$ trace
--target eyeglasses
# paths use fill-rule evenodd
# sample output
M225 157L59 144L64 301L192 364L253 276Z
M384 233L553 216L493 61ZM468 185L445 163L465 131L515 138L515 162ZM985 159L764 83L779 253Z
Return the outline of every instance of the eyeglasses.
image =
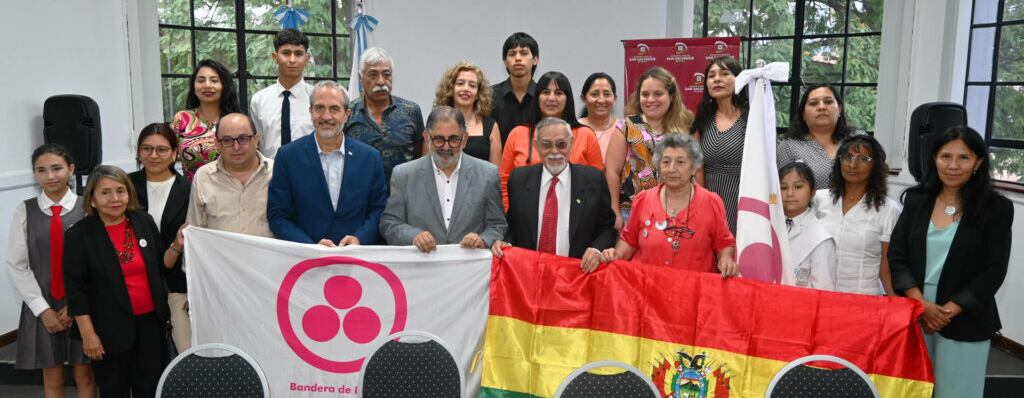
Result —
M686 225L671 225L666 227L664 231L667 237L679 237L685 239L690 239L694 236L695 232Z
M235 137L222 137L217 140L222 146L227 147L233 147L236 142L241 146L247 146L252 140L256 135L255 133L247 135L242 135Z
M855 165L866 164L872 162L873 158L869 156L861 155L844 154L840 158L843 163Z
M539 140L538 143L539 147L543 149L548 150L553 147L559 150L563 150L567 149L569 145L569 141L564 141L566 140L554 142L546 140Z
M172 148L168 146L156 146L144 145L139 147L139 151L144 154L149 155L153 154L154 152L161 156L165 156L169 154L172 150Z
M434 146L439 148L444 146L447 143L451 147L456 147L461 144L463 139L461 133L460 135L456 135L446 138L438 136L431 137L431 141Z

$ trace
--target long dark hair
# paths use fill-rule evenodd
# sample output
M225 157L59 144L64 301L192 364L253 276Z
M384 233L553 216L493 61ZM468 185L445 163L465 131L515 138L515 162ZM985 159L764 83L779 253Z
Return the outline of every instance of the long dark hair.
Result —
M904 191L901 197L901 203L911 193L924 195L930 201L934 201L942 189L943 184L938 175L937 167L934 163L936 156L943 146L955 140L961 140L977 157L981 162L978 168L958 193L964 218L970 218L981 212L993 197L1000 195L993 187L990 173L991 168L988 148L980 134L972 128L964 126L953 126L937 136L930 150L930 157L933 163L920 183Z
M814 84L807 87L800 99L798 109L791 121L790 129L785 133L784 138L789 139L802 139L808 136L809 130L804 117L804 112L811 92L821 88L826 88L831 92L837 103L840 109L837 123L832 135L832 139L833 143L837 143L853 134L854 131L849 127L845 115L845 106L843 98L836 88L827 83Z
M195 109L199 107L200 102L195 92L195 83L197 76L199 70L204 67L208 67L212 69L217 73L222 85L222 90L220 102L220 106L221 116L231 113L241 113L240 103L234 81L227 67L217 61L210 59L204 59L198 63L190 78L186 103L186 109Z
M886 161L886 154L883 148L875 138L867 135L855 135L845 139L839 144L833 164L830 182L830 192L834 203L838 202L845 193L846 183L841 170L843 157L853 148L862 149L867 149L872 157L871 168L865 194L867 207L879 210L885 203L888 188L887 184L888 168Z
M539 93L547 88L551 81L555 82L558 88L564 92L566 96L566 103L560 118L569 123L571 128L577 128L583 126L574 115L576 114L571 86L569 79L563 73L555 71L545 72L538 80L536 85L537 91L537 96L535 100L534 119L530 125L531 131L543 117L540 110L541 104Z
M603 72L597 72L590 75L585 81L582 87L581 96L581 101L584 101L580 115L580 119L589 116L585 104L585 99L588 92L596 80L600 79L604 79L609 83L613 96L617 96L616 84L612 77Z
M722 56L709 61L704 71L705 81L705 87L704 92L690 131L700 131L706 133L700 130L713 119L718 107L717 101L711 97L709 92L706 87L707 76L712 66L719 66L720 69L728 69L732 74L737 76L742 72L742 68L735 58L728 56ZM749 102L748 95L746 90L742 90L739 94L733 93L732 100L733 105L744 111L749 108Z

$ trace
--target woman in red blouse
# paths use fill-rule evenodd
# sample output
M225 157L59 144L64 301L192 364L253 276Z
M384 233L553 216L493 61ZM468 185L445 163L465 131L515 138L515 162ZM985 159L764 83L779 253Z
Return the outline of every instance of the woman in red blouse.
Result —
M84 354L90 358L102 397L154 397L161 372L168 361L165 336L169 326L169 313L166 290L161 271L164 265L174 263L180 254L180 240L165 251L156 225L148 213L136 210L139 206L135 189L124 171L114 166L99 166L90 174L83 198L87 216L66 231L64 258L64 276L70 311L76 322L71 336L82 339Z
M630 218L622 230L616 246L605 251L606 258L631 260L642 263L664 265L702 272L719 272L724 276L734 276L738 274L738 268L734 259L735 249L735 240L728 227L723 203L720 197L694 183L694 174L702 162L702 154L696 141L688 136L673 134L665 136L654 152L654 163L658 168L661 184L653 188L643 191L634 197Z

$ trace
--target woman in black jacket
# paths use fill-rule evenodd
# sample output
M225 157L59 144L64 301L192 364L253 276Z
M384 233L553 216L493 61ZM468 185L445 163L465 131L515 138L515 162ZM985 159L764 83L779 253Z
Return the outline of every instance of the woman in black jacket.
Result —
M85 355L90 357L101 397L153 397L162 371L168 361L165 342L165 332L169 326L167 296L161 270L168 264L173 264L177 255L165 249L154 221L147 213L138 210L137 195L126 173L115 166L99 166L89 176L83 199L87 216L67 230L65 237L64 276L69 307L76 324L71 336L81 338Z
M174 250L178 255L177 261L163 271L168 291L168 302L170 309L174 343L179 353L188 350L191 342L191 329L187 309L187 288L181 260L181 245L175 243L179 235L179 231L185 223L191 186L190 181L176 171L174 166L177 159L178 137L166 123L152 123L143 128L139 134L137 145L137 160L143 169L128 174L138 195L140 210L149 213L158 227L161 241L165 247Z
M935 397L983 397L985 374L991 336L1001 327L994 297L1005 277L1011 247L1012 203L992 189L988 149L979 134L969 127L954 127L938 136L930 152L934 164L920 184L907 190L903 196L905 210L894 228L888 252L894 289L901 294L921 302L925 310L920 318L935 372Z

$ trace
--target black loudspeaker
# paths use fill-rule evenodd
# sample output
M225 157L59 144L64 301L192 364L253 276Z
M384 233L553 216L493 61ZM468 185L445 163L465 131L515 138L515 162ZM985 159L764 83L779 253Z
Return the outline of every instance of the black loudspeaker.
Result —
M908 150L908 163L909 169L915 180L920 181L934 165L930 157L930 152L935 136L954 126L966 126L968 122L966 109L962 104L947 102L933 102L920 105L911 114L909 129Z
M46 99L43 112L44 128L44 142L48 144L60 144L69 150L75 162L76 175L86 175L102 162L102 148L100 115L97 103L89 97L80 95L56 95Z

